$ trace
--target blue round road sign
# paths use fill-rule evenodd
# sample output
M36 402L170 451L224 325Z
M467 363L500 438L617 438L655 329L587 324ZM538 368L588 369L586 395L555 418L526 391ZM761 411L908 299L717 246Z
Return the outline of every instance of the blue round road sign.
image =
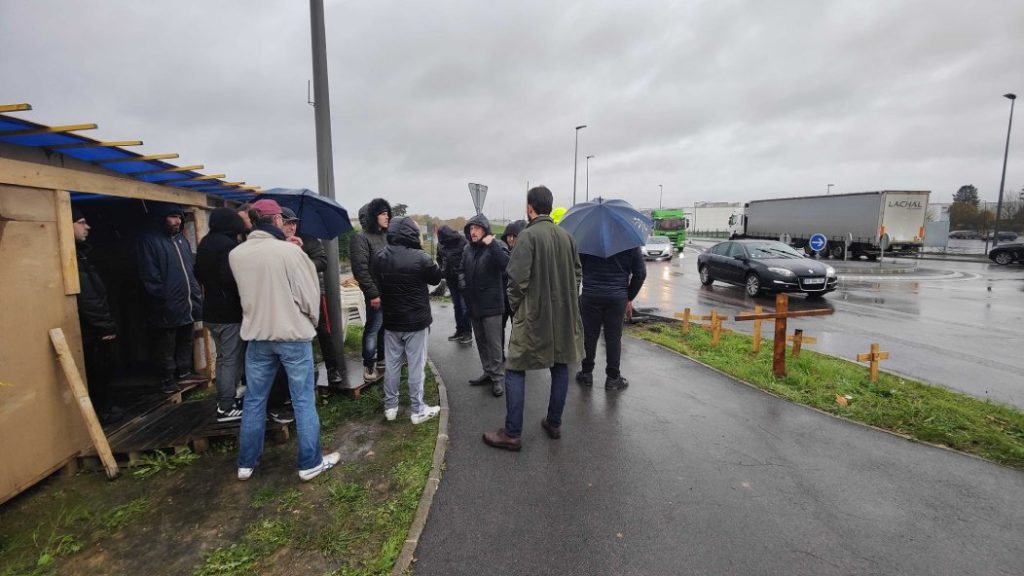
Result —
M816 252L823 252L827 244L827 238L823 234L817 233L810 237L809 241L809 245L812 250Z

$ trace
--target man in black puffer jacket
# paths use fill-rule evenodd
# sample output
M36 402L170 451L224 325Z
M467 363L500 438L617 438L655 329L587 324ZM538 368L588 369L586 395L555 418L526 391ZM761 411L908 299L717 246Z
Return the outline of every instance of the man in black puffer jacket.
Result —
M366 316L362 340L362 354L364 366L364 382L374 382L383 376L385 352L383 340L380 287L371 274L371 263L376 253L387 245L386 233L392 215L390 203L381 198L376 198L359 209L359 219L363 230L350 240L350 257L353 275L364 295Z
M157 203L152 211L153 227L138 238L137 253L139 273L147 298L148 321L153 329L157 359L161 373L160 385L163 392L170 394L180 391L180 385L200 382L206 379L192 371L193 323L202 319L202 304L201 289L194 275L191 247L183 234L184 211L178 205Z
M606 347L606 376L605 389L618 390L628 386L628 382L620 373L621 340L624 317L641 288L646 278L646 269L640 248L634 248L603 258L586 254L580 254L583 276L580 309L583 324L585 357L582 363L582 369L576 376L577 382L586 386L592 386L597 341L603 327Z
M504 273L509 260L509 249L492 235L488 219L481 213L468 219L464 232L470 243L463 256L463 273L465 280L464 295L469 310L483 371L483 375L469 382L474 386L490 384L495 397L504 394L505 371L504 366L504 344L502 320L505 312L505 288Z
M467 243L466 237L447 225L443 225L439 230L438 234L439 246L437 252L437 260L451 294L456 324L456 332L447 339L452 340L457 340L461 343L469 345L472 341L472 329L468 310L461 285L463 281L463 256Z
M245 230L245 224L241 216L232 208L222 207L214 210L209 217L209 232L200 242L197 249L195 270L197 279L204 289L204 326L208 328L216 346L217 422L239 421L242 416L242 404L235 399L236 391L244 366L245 345L240 335L242 309L237 285L230 267L228 255L238 244L238 238Z
M388 421L394 421L398 415L399 393L398 389L404 354L408 360L408 382L411 410L410 419L414 425L427 421L439 414L439 407L426 405L423 399L424 369L427 356L427 340L429 327L432 322L428 285L435 285L441 282L442 273L434 260L422 250L419 226L411 218L399 217L390 222L387 235L388 246L378 252L374 257L371 268L376 285L379 286L385 338L385 353L386 367L384 376L385 416Z

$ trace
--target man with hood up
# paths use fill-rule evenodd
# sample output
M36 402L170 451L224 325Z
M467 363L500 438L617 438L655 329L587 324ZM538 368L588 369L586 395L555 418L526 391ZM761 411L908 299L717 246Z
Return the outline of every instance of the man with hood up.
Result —
M371 263L376 253L387 245L386 233L392 215L390 203L381 198L375 198L359 209L359 218L362 229L360 233L352 237L350 244L350 256L353 274L363 293L365 301L366 318L362 340L362 354L364 366L363 380L368 383L378 380L383 376L385 355L384 336L382 329L383 319L381 308L380 287L371 273Z
M217 422L239 421L242 416L242 405L235 397L237 386L242 372L245 347L240 335L242 309L237 285L229 263L229 254L238 244L238 238L246 229L242 217L232 208L222 207L214 210L209 217L209 232L200 242L197 249L195 270L197 278L204 290L204 326L208 328L216 346Z
M503 325L502 320L505 310L504 280L503 276L509 260L509 249L491 233L489 222L485 215L477 214L469 219L464 229L465 234L470 243L463 256L463 273L465 280L464 294L469 311L483 371L482 376L469 381L470 385L477 386L490 384L494 396L503 396L505 382Z
M170 394L180 391L180 385L206 381L203 377L195 373L192 368L193 323L202 319L202 301L201 290L193 271L193 257L190 245L182 233L184 212L179 205L159 203L153 209L154 226L140 237L137 246L137 256L140 278L147 296L147 319L153 330L157 358L161 372L160 386L163 392Z
M472 327L461 284L463 283L463 256L467 243L466 238L448 225L443 225L438 232L439 246L437 252L437 261L447 285L451 293L456 324L456 332L447 339L456 340L464 344L470 344L472 340Z
M399 405L399 384L404 355L408 361L408 383L412 424L417 425L437 416L441 408L425 404L423 398L429 327L432 322L428 285L438 285L442 278L441 270L433 259L421 249L420 228L411 218L399 217L389 222L387 237L388 246L376 253L371 267L376 285L380 287L386 350L385 354L386 366L384 377L385 405L385 419L392 422L397 418Z

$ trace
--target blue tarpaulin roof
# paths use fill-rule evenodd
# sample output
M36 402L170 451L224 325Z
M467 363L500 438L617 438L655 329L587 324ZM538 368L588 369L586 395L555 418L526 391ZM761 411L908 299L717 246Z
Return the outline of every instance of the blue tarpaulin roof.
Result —
M21 119L4 113L0 113L0 142L28 147L41 148L99 166L105 169L149 183L187 188L226 200L249 200L255 197L255 187L233 184L220 179L194 180L204 176L200 172L188 170L184 171L171 171L179 167L162 160L146 159L142 155L77 134L72 130L51 127ZM27 105L14 105L5 107L14 111L32 109ZM79 195L80 200L90 195Z

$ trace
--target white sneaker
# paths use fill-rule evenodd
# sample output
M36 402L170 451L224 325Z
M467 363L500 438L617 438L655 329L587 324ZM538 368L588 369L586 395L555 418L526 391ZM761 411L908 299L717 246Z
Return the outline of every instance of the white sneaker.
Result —
M412 424L417 425L425 422L435 417L440 413L440 406L427 406L418 414L412 414L410 418Z
M398 408L394 408L392 409L386 409L384 413L385 417L387 421L395 421L397 417L398 413Z
M323 455L321 463L313 468L299 471L299 476L301 480L306 481L312 480L323 472L332 468L340 462L340 453L336 452L334 452Z
M254 471L254 468L243 468L239 467L237 471L237 476L239 481L245 481L249 479L252 475Z

